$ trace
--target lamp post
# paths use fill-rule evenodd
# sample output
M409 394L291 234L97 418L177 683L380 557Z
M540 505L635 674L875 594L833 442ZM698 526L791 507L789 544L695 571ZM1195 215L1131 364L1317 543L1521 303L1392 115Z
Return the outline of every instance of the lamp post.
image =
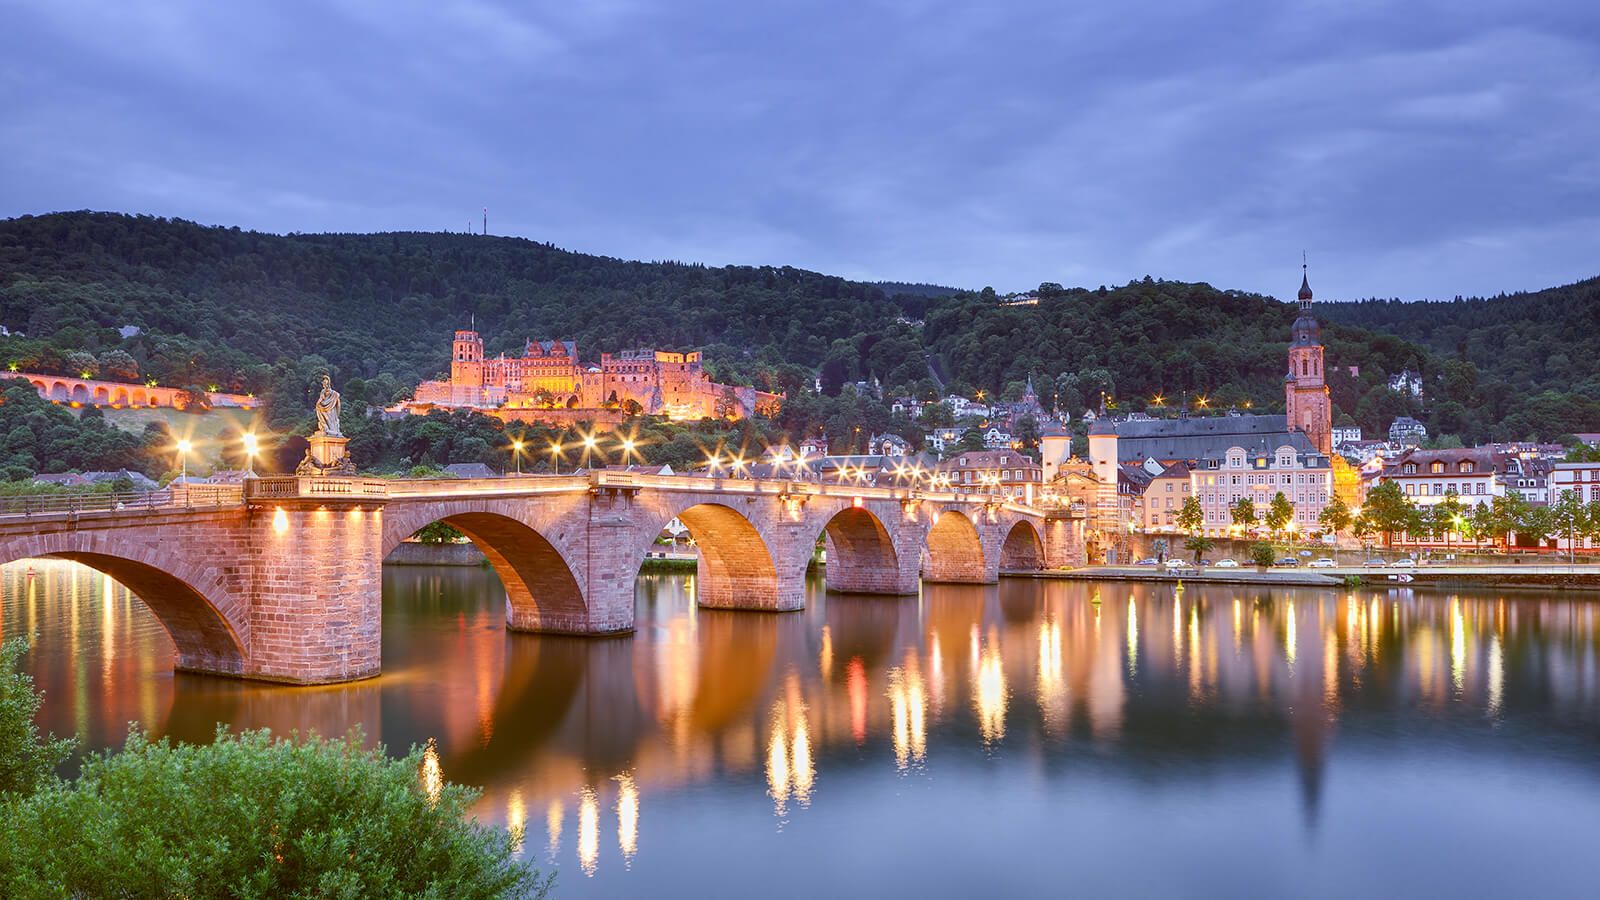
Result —
M625 438L621 441L622 457L622 464L625 466L630 464L634 453L635 443L632 438Z
M559 475L559 467L560 455L563 448L561 443L552 439L550 446L550 451L552 459L552 466L553 474Z
M191 450L193 445L188 439L180 439L176 444L176 449L179 455L181 471L180 480L180 484L187 484L187 456Z
M257 475L253 468L253 462L259 451L259 444L257 436L253 433L245 433L241 439L247 461L247 465L244 477L248 479L256 479Z
M591 457L596 445L596 438L591 434L583 436L583 444L584 450L583 454L584 468L590 467L591 461Z
M514 457L515 474L520 476L521 472L520 467L520 463L524 442L519 438L512 440L511 445Z

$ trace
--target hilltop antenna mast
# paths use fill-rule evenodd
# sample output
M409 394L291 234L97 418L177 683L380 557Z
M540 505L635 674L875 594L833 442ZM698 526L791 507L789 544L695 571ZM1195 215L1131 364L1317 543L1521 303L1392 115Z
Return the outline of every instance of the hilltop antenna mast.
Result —
M483 209L483 235L486 236L487 232L487 209L485 206Z

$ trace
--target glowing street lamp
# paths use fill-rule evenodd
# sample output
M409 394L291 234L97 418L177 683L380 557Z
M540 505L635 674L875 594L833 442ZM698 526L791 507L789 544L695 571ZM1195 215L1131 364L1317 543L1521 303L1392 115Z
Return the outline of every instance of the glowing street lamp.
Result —
M634 454L635 442L631 437L626 437L621 441L622 457L622 463L625 465L629 464Z
M187 484L187 456L193 448L192 443L187 439L179 439L176 444L176 449L179 455L181 468L180 483Z
M590 458L596 447L596 440L593 434L583 435L582 441L584 449L583 456L583 463L585 468L590 467Z
M551 440L549 449L551 454L553 474L559 474L559 464L563 447L559 441Z
M257 476L253 468L254 458L259 454L259 442L256 434L247 432L242 436L241 440L246 457L247 465L244 478L256 478Z
M524 443L522 439L518 438L512 440L511 445L515 463L515 474L521 475L520 464Z

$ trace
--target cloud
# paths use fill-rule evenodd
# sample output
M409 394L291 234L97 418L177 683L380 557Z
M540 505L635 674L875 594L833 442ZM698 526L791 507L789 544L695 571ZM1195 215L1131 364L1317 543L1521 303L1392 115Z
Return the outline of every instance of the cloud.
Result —
M1450 4L1133 2L958 4L920 0L844 3L436 3L357 0L265 6L141 3L106 6L69 0L19 5L0 38L0 85L9 113L0 123L0 215L85 207L155 213L277 231L461 228L488 204L492 227L606 255L798 266L856 277L1024 288L1044 280L1095 286L1150 274L1290 295L1301 249L1311 252L1321 296L1439 296L1539 287L1594 274L1600 240L1591 215L1600 199L1600 12L1583 2Z

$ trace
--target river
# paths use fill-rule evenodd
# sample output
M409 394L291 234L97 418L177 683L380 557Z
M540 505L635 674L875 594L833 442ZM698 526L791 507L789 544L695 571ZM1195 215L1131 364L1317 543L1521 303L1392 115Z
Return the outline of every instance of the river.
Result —
M130 722L178 740L207 740L216 725L341 733L356 725L395 753L434 740L445 777L483 788L480 817L525 828L523 852L558 877L557 897L1195 896L1596 896L1594 841L1600 817L1600 603L1562 596L1206 587L1006 579L998 586L926 585L920 599L828 595L815 583L804 612L772 614L698 610L691 576L640 577L636 633L623 638L581 639L506 633L501 585L489 569L390 567L384 572L383 677L357 684L299 689L172 672L170 639L137 598L105 576L73 563L33 560L4 566L3 636L38 635L26 664L46 693L41 725L97 749L120 744Z

